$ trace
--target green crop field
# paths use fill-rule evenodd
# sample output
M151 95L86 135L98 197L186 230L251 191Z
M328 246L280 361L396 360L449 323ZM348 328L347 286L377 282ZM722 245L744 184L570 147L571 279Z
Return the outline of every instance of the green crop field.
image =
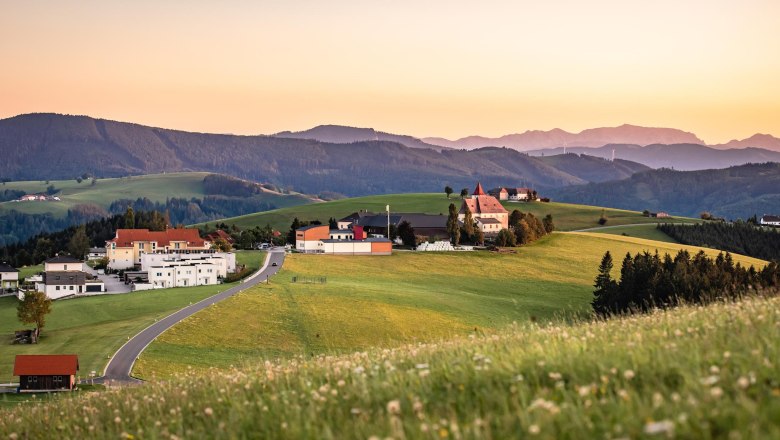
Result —
M274 228L283 231L288 230L294 217L304 220L318 220L325 222L331 217L339 219L359 210L366 210L379 213L384 212L386 205L390 205L391 212L414 212L447 215L449 204L454 203L459 209L462 199L453 196L449 199L442 193L424 193L422 194L392 194L352 198L322 203L284 208L211 222L210 225L223 222L229 225L234 224L242 229L269 224ZM548 214L553 215L557 230L568 231L599 226L598 221L603 211L608 217L607 225L619 225L641 223L657 223L659 219L644 217L640 212L563 203L521 202L504 201L503 204L508 211L516 209L542 217ZM698 222L699 220L687 218L663 219L669 222Z
M120 199L129 199L134 200L140 197L145 197L155 202L165 202L168 197L189 198L204 198L203 178L211 173L199 172L189 172L135 176L119 178L98 179L94 187L89 179L78 183L74 180L62 180L46 182L41 181L7 182L0 189L13 189L22 190L28 193L43 193L50 184L61 191L57 194L62 201L44 201L6 202L0 203L0 212L12 210L31 214L51 213L58 216L66 215L68 209L77 204L93 204L106 208L114 201ZM309 198L299 195L286 195L267 192L252 197L270 201L280 207L292 206L312 202Z
M223 368L280 357L306 356L392 346L405 342L422 341L474 332L492 332L513 322L583 316L589 313L593 280L603 253L609 249L619 262L625 253L646 250L673 253L684 246L615 235L584 233L556 233L529 246L518 248L516 254L501 254L488 252L436 253L396 252L390 257L360 257L293 254L286 259L283 269L268 285L259 286L183 321L149 346L136 365L135 374L148 378L166 376L192 368L203 371L211 367ZM293 276L304 278L326 277L326 284L292 283ZM763 261L736 255L741 264L763 266Z
M607 438L765 439L780 438L780 343L780 300L775 298L679 309L611 320L576 323L521 323L487 335L471 332L442 340L387 349L378 348L337 356L309 356L217 371L190 371L174 379L71 399L63 398L33 406L25 405L0 410L0 436L11 438L215 438L345 439L493 439L526 438L558 439ZM45 415L57 415L54 423L41 423Z
M14 381L12 370L15 354L55 354L71 353L79 355L81 377L86 378L92 370L101 375L109 357L128 339L155 321L191 303L196 302L233 286L233 284L154 290L132 293L89 297L53 302L51 313L47 318L40 342L34 345L12 345L14 330L30 327L19 322L16 315L17 300L13 297L0 298L0 383ZM264 259L264 253L257 251L237 252L237 261L255 270Z

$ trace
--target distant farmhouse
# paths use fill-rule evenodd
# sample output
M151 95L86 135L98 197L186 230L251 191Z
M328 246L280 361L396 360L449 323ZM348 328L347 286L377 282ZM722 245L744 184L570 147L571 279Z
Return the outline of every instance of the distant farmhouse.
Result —
M780 226L780 216L776 215L763 215L760 220L760 224L762 225L771 226Z
M508 212L495 197L485 193L479 182L472 195L463 200L459 213L459 219L462 223L465 219L465 215L467 208L471 213L473 218L482 232L486 235L496 234L502 229L508 229Z
M537 192L530 188L514 188L500 187L489 190L488 194L502 201L531 201L536 199Z
M44 194L28 194L23 196L18 199L14 200L14 202L33 201L61 201L60 197L56 196L52 196Z
M56 256L45 261L43 274L27 277L26 282L34 283L34 290L45 293L49 299L58 299L88 293L100 293L105 292L105 284L100 280L85 272L83 261L67 256ZM24 291L20 289L18 297L24 299Z
M312 225L296 229L296 248L299 252L344 255L390 255L392 251L392 243L389 239L382 237L367 237L367 233L362 226L355 225L350 229L330 229L329 225Z

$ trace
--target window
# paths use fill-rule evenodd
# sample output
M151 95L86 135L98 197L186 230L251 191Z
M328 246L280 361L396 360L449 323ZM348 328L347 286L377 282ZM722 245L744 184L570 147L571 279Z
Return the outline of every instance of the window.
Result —
M141 242L140 244L139 242L139 250L144 250L145 248L145 243Z
M73 291L71 290L74 290L74 286L72 284L69 289L69 290Z
M29 379L30 382L37 383L38 381L38 377L36 376L30 376Z
M64 266L64 270L66 270L67 272L68 268L67 264L65 265Z
M59 291L60 290L60 286L55 286L55 290Z
M161 271L160 273L159 271L156 275L156 276L161 277L162 275Z

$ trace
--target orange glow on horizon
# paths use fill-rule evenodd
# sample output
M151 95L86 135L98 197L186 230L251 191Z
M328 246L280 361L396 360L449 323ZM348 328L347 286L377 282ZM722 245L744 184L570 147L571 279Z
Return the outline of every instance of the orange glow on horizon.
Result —
M533 2L499 1L478 4L463 1L401 2L228 2L104 2L93 0L75 6L52 2L5 3L0 9L0 118L33 111L80 114L182 130L244 134L266 134L330 123L374 128L394 133L455 138L474 134L496 136L528 130L560 128L574 132L587 128L624 124L672 127L693 132L709 143L720 143L758 133L780 134L780 25L780 3L773 0L726 1L712 0L638 2L621 0Z

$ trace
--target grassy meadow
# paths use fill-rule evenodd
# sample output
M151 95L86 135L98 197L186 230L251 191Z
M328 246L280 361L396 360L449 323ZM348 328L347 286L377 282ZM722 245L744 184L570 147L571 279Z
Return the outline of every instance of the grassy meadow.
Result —
M638 225L628 225L618 226L601 229L596 229L589 231L594 233L616 235L622 235L626 236L671 243L677 243L676 240L656 228L656 224L640 224Z
M41 339L37 345L12 345L14 330L31 327L19 322L16 315L17 298L13 297L0 298L0 383L14 382L19 379L12 376L15 354L28 354L73 353L79 356L81 378L87 378L92 370L101 374L111 355L128 339L155 321L181 308L232 287L233 283L220 285L151 290L124 294L87 297L53 302L51 313L47 316ZM257 251L242 251L237 254L237 261L252 268L258 268L264 260L264 253Z
M562 317L570 319L589 315L593 281L603 252L610 249L619 263L625 253L645 250L674 253L684 247L698 252L698 248L615 235L587 233L556 233L528 246L518 248L514 255L484 252L458 253L397 252L387 257L364 257L291 254L285 261L283 269L268 285L258 286L181 322L150 345L135 365L134 374L145 378L166 377L192 369L196 371L257 363L268 359L340 353L469 334L475 331L491 333L514 322L545 321ZM294 277L328 277L325 284L292 283ZM763 261L741 256L734 257L743 264L763 267ZM704 250L712 255L717 251Z
M780 299L753 299L737 303L692 307L604 321L565 323L518 323L492 334L473 332L431 342L406 345L390 349L375 348L338 356L300 357L222 371L188 371L169 381L87 395L78 399L64 399L0 410L0 437L19 438L191 438L368 439L487 439L532 438L550 439L625 438L755 439L780 437L780 344ZM41 418L57 413L56 423L41 423Z
M390 205L391 212L415 212L447 215L449 204L453 203L459 208L462 200L454 195L448 199L444 193L419 193L417 194L395 194L360 197L344 199L323 203L290 207L230 218L208 223L210 225L223 222L229 225L234 224L242 229L269 224L274 228L283 231L287 231L294 216L304 220L319 220L325 222L332 217L338 219L357 211L364 210L380 213L385 211L386 205ZM600 226L597 223L603 210L608 218L607 225L616 225L642 223L657 223L659 219L644 217L640 212L565 203L517 202L503 201L503 205L509 211L516 209L542 217L548 214L553 215L557 230L568 231ZM685 218L665 219L674 222L696 222L700 220Z
M78 204L92 204L107 208L114 201L120 199L129 199L134 200L140 197L146 197L155 202L165 202L169 197L187 198L201 198L205 197L203 178L211 173L199 172L157 174L114 178L98 179L94 187L89 179L78 183L75 179L67 180L37 181L28 181L6 182L0 189L13 189L22 190L28 193L43 193L50 184L61 191L57 194L62 201L46 201L6 202L0 203L0 215L5 211L15 210L31 214L51 213L57 216L65 216L69 208ZM312 202L309 198L298 195L285 195L269 192L254 196L254 198L266 199L280 207L292 206Z

